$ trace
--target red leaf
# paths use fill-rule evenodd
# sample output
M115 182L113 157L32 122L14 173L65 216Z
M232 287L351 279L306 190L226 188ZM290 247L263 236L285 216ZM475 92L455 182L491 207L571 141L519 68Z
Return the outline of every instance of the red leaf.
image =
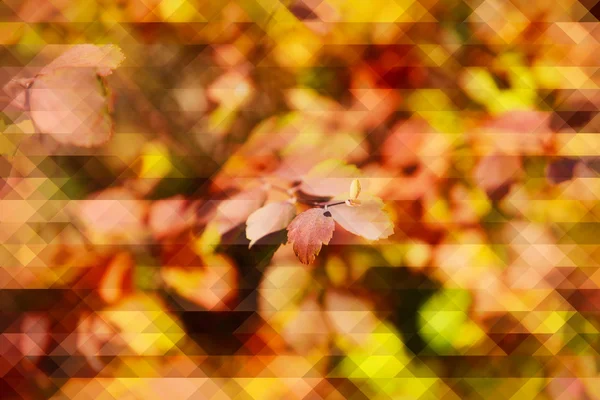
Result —
M327 245L332 238L335 227L334 221L325 210L318 208L313 208L302 213L293 220L288 227L288 242L293 244L294 252L302 263L309 264L313 262L320 251L323 244Z

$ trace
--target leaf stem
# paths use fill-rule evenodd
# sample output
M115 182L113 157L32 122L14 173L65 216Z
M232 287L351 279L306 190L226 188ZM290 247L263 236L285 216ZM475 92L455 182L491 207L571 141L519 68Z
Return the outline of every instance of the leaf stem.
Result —
M327 208L339 205L346 204L346 202L345 201L341 201L339 202L338 202L330 204L325 204L321 207L323 208Z

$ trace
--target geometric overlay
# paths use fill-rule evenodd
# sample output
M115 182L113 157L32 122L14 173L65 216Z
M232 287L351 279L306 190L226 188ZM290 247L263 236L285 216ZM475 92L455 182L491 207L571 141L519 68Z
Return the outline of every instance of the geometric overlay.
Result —
M600 23L600 4L593 0L217 0L7 0L0 3L0 391L2 399L259 399L600 399Z

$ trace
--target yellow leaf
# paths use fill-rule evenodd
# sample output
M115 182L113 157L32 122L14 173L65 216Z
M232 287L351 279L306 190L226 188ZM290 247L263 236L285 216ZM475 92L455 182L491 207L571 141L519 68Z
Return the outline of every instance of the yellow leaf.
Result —
M177 343L186 335L175 319L169 315L158 298L141 294L136 294L99 313L101 318L118 328L121 337L131 348L134 352L140 355L164 355L169 351L177 348Z
M350 188L350 199L355 200L357 199L361 191L361 187L360 182L358 179L354 179L351 183Z

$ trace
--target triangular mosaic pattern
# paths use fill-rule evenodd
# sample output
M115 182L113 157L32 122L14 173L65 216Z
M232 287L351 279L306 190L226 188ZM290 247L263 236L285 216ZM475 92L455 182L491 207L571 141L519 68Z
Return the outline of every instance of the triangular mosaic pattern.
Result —
M600 3L595 0L232 0L6 0L0 3L0 398L10 400L158 399L197 400L600 399L600 115Z

